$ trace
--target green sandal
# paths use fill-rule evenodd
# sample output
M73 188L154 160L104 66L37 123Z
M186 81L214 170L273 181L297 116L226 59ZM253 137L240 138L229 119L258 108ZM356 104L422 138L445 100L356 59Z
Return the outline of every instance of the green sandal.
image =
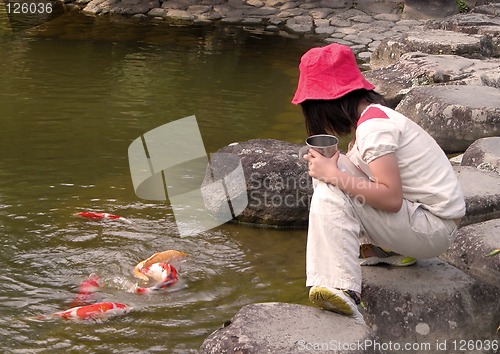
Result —
M412 265L416 263L417 259L412 257L404 256L388 250L385 250L377 246L370 244L364 244L360 246L360 265L365 266L369 266L378 264L382 263L387 264L394 266L408 266ZM365 256L365 253L370 249L375 256Z

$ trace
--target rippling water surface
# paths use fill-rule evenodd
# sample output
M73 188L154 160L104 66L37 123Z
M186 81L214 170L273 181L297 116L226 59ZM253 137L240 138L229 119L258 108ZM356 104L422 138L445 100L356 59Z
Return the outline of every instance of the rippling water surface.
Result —
M300 111L289 103L297 80L297 64L301 54L313 44L290 38L266 35L234 28L180 27L113 21L73 15L61 17L39 29L11 29L0 13L0 182L0 280L0 341L5 352L20 353L54 352L119 353L162 352L174 353L195 352L205 338L244 305L257 302L275 301L307 303L304 274L305 230L283 231L251 228L228 224L192 237L180 238L168 203L144 201L136 197L132 187L127 158L128 145L143 133L163 124L195 114L208 152L213 152L232 142L258 138L275 138L297 143L303 141L305 134ZM67 309L76 294L79 283L93 273L99 274L105 283L93 301L121 301L135 308L130 314L100 323L73 323L60 320L40 320L33 317ZM182 281L167 293L139 296L126 291L134 280L130 273L135 264L155 252L175 248L191 255L186 260L176 263ZM111 212L132 219L133 225L112 221L99 222L75 217L73 213L84 210Z

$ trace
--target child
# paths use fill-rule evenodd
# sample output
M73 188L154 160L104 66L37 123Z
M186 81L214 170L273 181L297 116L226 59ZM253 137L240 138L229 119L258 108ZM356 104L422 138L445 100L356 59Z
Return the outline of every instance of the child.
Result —
M417 258L433 258L446 251L454 240L456 230L465 211L465 202L455 174L446 156L434 139L419 126L401 114L385 106L385 100L362 75L350 48L339 44L332 44L310 50L301 57L299 83L292 103L301 105L309 135L321 134L344 135L354 133L346 156L337 153L329 159L312 149L304 157L309 166L309 175L313 177L314 191L310 208L306 260L307 286L311 287L308 298L319 307L363 320L359 310L361 287L361 266L382 263L398 266L415 264Z

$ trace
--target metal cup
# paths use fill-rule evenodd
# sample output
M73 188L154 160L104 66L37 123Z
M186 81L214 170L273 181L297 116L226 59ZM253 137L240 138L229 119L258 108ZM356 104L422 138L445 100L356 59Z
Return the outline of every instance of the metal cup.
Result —
M338 145L338 140L335 136L331 135L323 134L318 135L314 135L307 138L305 142L306 146L301 147L299 151L299 156L302 160L304 155L308 153L309 149L313 149L317 151L325 157L330 158L336 153Z

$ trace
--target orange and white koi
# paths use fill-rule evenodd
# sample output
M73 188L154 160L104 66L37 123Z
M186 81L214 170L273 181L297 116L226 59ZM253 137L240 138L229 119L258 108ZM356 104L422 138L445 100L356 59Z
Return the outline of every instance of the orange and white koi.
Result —
M91 320L96 321L96 320L100 321L104 320L130 312L132 308L126 305L121 303L111 302L102 302L94 304L83 306L74 307L69 309L65 311L55 313L50 316L53 316L62 318L66 320L79 321L86 321Z
M79 216L96 220L106 219L115 220L131 224L133 222L121 216L116 215L108 213L96 212L91 212L88 211L84 212L79 212L74 215Z
M181 259L189 255L181 251L173 250L166 250L168 251L159 252L152 255L148 258L140 262L134 267L133 271L133 275L137 278L147 281L149 281L148 270L155 263L170 262Z
M157 281L156 285L149 287L135 287L134 292L141 294L145 294L166 289L177 283L178 279L178 274L176 268L167 262L162 262L160 263L155 263L148 267L143 268L142 270L147 277Z
M99 282L100 278L95 274L91 274L88 279L85 280L80 284L78 293L72 303L70 307L80 306L90 302L92 295L99 290L100 286Z

